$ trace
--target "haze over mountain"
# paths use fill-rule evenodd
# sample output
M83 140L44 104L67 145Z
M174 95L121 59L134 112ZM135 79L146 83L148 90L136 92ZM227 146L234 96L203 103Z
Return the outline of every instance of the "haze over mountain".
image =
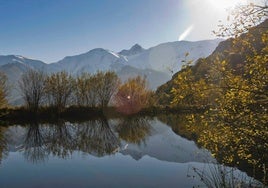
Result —
M237 38L235 43L233 38L230 38L224 41L220 42L213 52L205 58L199 59L191 68L195 77L195 79L206 78L210 71L213 71L209 68L211 68L215 62L215 60L222 61L228 61L229 67L236 71L237 74L243 74L243 68L246 63L248 54L252 49L249 47L244 47L243 43L246 38L248 43L248 40L252 46L254 46L255 53L261 53L261 49L265 48L266 43L262 40L263 34L267 32L268 24L268 19L254 27L250 29L248 33L244 33ZM172 99L171 91L174 85L174 82L178 76L183 71L177 71L172 77L172 79L166 83L160 86L156 91L156 95L158 96L159 104L164 105L171 103Z
M137 68L141 68L145 69L146 68L164 72L171 76L175 70L175 72L181 69L182 61L185 60L185 53L190 53L186 60L191 60L195 61L202 57L206 57L212 53L222 39L216 39L214 40L206 40L193 42L187 41L177 41L173 42L163 43L151 48L144 50L141 49L139 53L134 53L128 52L127 60L129 65ZM137 46L133 46L130 50L137 51ZM122 54L122 50L120 53Z
M202 57L206 57L212 53L222 39L215 39L213 40L207 40L194 42L182 41L163 43L151 48L147 49L142 48L139 44L136 44L128 50L123 50L117 53L110 50L99 48L93 49L85 53L73 56L68 56L57 62L48 64L41 61L27 58L22 56L14 55L0 56L0 70L6 74L8 78L8 82L11 87L9 101L12 104L21 104L21 100L17 88L18 81L23 73L28 69L40 70L49 73L65 71L75 76L79 75L84 72L91 73L95 73L98 71L109 71L107 70L115 71L123 81L127 79L138 75L146 77L149 83L149 87L152 89L156 89L156 88L170 79L174 71L180 70L182 65L182 61L185 60L185 54L190 53L186 60L191 60L195 61Z
M68 56L61 60L55 63L49 64L48 68L49 72L58 71L64 70L73 74L79 74L82 72L89 72L93 73L99 70L112 70L117 71L123 69L121 68L127 65L140 69L151 69L157 71L165 72L171 76L172 75L172 71L176 71L180 70L182 63L181 63L185 58L185 53L190 53L186 60L192 60L194 61L202 57L206 57L211 54L221 40L222 39L216 39L214 40L207 40L194 42L184 41L179 41L173 42L163 43L151 48L147 49L143 49L140 45L136 44L128 50L123 50L118 53L108 50L100 48L97 48L85 53L73 56Z

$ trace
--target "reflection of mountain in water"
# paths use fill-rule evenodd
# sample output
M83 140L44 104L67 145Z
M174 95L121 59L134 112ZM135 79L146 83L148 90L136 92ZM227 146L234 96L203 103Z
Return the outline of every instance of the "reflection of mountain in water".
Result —
M106 119L90 121L82 123L73 124L64 122L58 122L52 125L47 124L43 125L35 123L25 127L19 126L10 126L4 133L9 152L13 152L19 150L23 153L25 158L29 161L33 163L45 161L50 156L56 156L60 158L67 158L71 156L74 151L78 151L99 157L112 154L119 152L124 155L128 155L137 160L146 155L164 161L183 163L196 161L201 162L206 159L207 161L208 152L197 147L194 142L185 139L177 135L166 125L156 120L150 120L146 118L129 118L115 120L110 123Z
M141 158L146 155L160 160L174 162L183 163L196 161L194 162L202 162L209 159L209 153L206 151L197 147L193 141L189 141L175 134L172 129L168 127L164 124L158 121L151 121L151 135L146 138L146 142L140 145L134 144L128 144L128 147L120 152L125 155L130 155L137 160Z
M6 139L8 144L8 148L9 152L14 152L18 150L22 147L23 147L22 145L25 139L27 133L27 129L25 127L19 126L11 126L5 131L4 135Z

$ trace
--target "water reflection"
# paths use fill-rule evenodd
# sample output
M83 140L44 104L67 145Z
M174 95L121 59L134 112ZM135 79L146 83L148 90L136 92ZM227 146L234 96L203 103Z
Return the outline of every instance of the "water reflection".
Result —
M46 142L46 147L48 151L48 153L61 158L66 158L70 157L75 147L75 141L74 143L75 136L73 135L72 134L75 129L72 125L60 120L54 124L52 124L45 126L46 128L45 136Z
M112 154L119 151L121 146L120 139L124 140L127 142L136 144L145 143L145 139L150 133L150 125L147 118L124 118L116 121L115 132L111 127L107 119L103 119L93 120L81 123L72 124L67 122L59 121L53 124L46 124L42 125L35 122L26 126L26 134L24 144L24 155L27 160L34 163L45 161L48 157L50 155L56 156L62 158L67 158L71 156L73 151L76 150L91 154L97 156L103 156Z
M200 178L200 181L207 187L213 188L216 187L220 188L223 187L233 188L240 187L250 187L255 188L260 187L264 187L264 185L260 182L251 177L247 176L245 172L240 172L237 168L225 166L221 164L215 163L206 163L202 168L190 165L188 170L187 177L195 179L196 178Z
M22 179L27 179L32 178L30 182L24 183L24 187L30 187L28 183L34 187L46 184L44 187L86 187L85 185L92 185L87 187L97 187L101 185L104 187L112 186L117 187L125 187L129 185L156 187L178 187L178 185L185 187L193 187L197 178L192 182L185 180L187 175L187 170L190 163L195 169L195 178L198 174L198 169L203 169L204 161L215 161L207 150L198 147L191 139L192 134L188 133L186 124L181 118L167 117L160 118L162 122L156 118L150 119L145 117L117 119L108 120L104 118L100 119L87 121L80 123L74 123L59 121L51 123L41 124L37 122L22 126L11 126L4 128L0 126L0 146L1 158L8 151L9 155L6 159L2 161L5 165L0 165L0 184L6 187L19 187ZM206 175L199 178L204 179L212 174L202 174ZM44 181L43 177L48 177L49 181ZM183 134L188 140L178 135ZM198 129L194 132L198 135ZM55 182L61 182L61 184L55 184ZM120 179L120 181L113 181L116 179ZM120 182L122 178L125 183ZM28 173L24 173L26 168ZM45 162L46 165L40 164Z
M267 160L268 148L266 142L262 139L267 132L265 129L261 130L250 127L251 126L240 125L240 129L237 125L229 126L223 126L219 128L214 124L210 123L210 119L205 119L205 115L200 113L201 114L189 114L171 115L159 117L159 121L160 120L172 128L172 130L181 136L190 140L194 140L200 147L204 147L210 150L219 163L224 164L227 166L232 166L247 172L251 176L267 184ZM250 136L255 131L257 132L255 136ZM263 136L256 136L258 134ZM246 134L247 130L249 132Z
M8 152L7 147L7 143L4 135L5 129L4 127L0 127L0 165L2 160L2 159L7 156Z
M28 162L34 163L45 162L51 155L62 159L69 159L75 151L79 151L88 154L99 157L110 155L120 152L124 155L130 155L133 159L138 160L147 155L160 160L183 163L193 161L202 162L204 158L208 158L209 153L196 147L195 143L185 140L177 135L164 124L158 121L142 117L134 117L130 118L116 119L112 120L102 119L92 120L80 123L73 123L61 121L54 122L53 124L39 124L37 121L26 126L16 126L8 128L8 135L10 151L21 151Z
M118 150L120 146L120 141L112 130L109 124L107 119L102 119L98 120L95 120L82 123L78 125L77 124L77 129L75 143L76 141L76 149L99 156L102 156L111 154Z
M45 142L45 138L40 126L37 122L35 122L27 126L27 132L24 143L24 155L26 159L27 160L33 163L36 163L45 161L48 157L48 153L46 148L44 144Z
M116 135L111 129L108 123L107 119L100 119L86 122L79 124L72 124L67 122L59 121L54 124L49 124L41 125L36 122L26 126L26 134L25 139L23 144L24 148L24 155L27 160L33 163L44 162L48 157L50 155L56 156L64 159L70 157L75 150L80 151L98 156L102 156L111 154L118 150L120 146L120 142Z
M120 138L128 142L140 145L141 143L145 143L145 141L146 137L150 135L150 130L151 127L149 123L148 118L130 117L122 119L118 122L117 130Z

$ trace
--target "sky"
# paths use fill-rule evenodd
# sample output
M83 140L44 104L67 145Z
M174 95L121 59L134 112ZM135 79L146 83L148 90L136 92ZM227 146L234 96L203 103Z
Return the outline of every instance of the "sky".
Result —
M0 55L4 55L13 54L41 60L47 63L55 62L67 56L84 53L94 48L102 48L111 50L118 52L124 49L128 49L132 46L137 43L146 48L152 47L161 43L182 40L186 40L193 41L211 39L215 38L211 31L217 29L218 21L227 19L228 9L235 5L234 4L244 2L246 0L0 0Z

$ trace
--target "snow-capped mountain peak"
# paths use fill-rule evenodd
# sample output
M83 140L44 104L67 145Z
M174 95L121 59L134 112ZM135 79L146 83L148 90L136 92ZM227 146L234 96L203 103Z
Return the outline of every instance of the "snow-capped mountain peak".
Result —
M122 67L127 62L125 58L122 56L112 51L101 48L95 48L85 53L78 55L72 56L68 56L57 62L49 65L50 68L49 71L54 72L61 71L59 70L64 70L74 75L80 74L80 73L84 72L88 72L93 73L99 71L103 71L112 70L117 71L118 67Z
M47 65L43 62L38 60L30 59L20 55L0 55L0 66L6 65L8 64L19 63L34 69L41 69L45 67Z
M120 52L119 53L120 55L129 56L138 54L142 53L145 49L140 46L139 44L137 44L133 45L129 50L123 50Z

